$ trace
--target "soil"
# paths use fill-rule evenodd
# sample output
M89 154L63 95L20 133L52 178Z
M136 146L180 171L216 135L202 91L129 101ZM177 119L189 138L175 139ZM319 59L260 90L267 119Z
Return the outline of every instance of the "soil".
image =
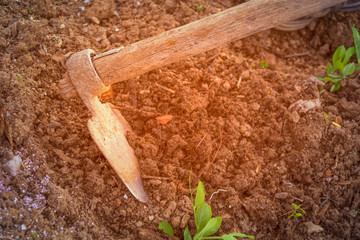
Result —
M360 134L360 81L357 73L342 83L342 88L336 93L325 92L319 95L321 84L315 77L323 75L335 49L343 43L347 48L353 44L349 21L359 26L359 13L330 13L298 31L284 32L271 29L150 72L131 80L113 85L111 93L102 96L102 100L118 106L133 130L127 137L139 160L145 189L150 197L145 205L133 197L94 143L87 128L87 120L92 116L80 99L62 100L58 82L67 73L60 61L66 53L90 48L99 53L135 42L237 5L243 1L149 0L134 1L112 0L103 1L37 0L22 1L0 0L0 163L2 171L0 177L0 239L169 239L158 228L158 223L163 219L174 225L176 236L181 236L185 227L189 226L191 233L195 232L188 182L191 169L193 187L199 179L205 183L206 201L210 203L214 216L222 216L223 222L218 234L237 232L254 235L256 239L360 239ZM291 203L301 204L306 213L302 217L287 219L293 210ZM12 173L9 169L9 162L20 158L21 162ZM173 118L165 123L159 117L170 114ZM260 61L270 64L268 68L261 66Z

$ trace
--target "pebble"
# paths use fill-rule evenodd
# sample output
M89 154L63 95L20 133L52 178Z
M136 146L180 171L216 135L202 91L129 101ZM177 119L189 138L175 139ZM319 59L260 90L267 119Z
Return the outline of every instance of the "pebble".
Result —
M349 213L350 216L354 218L356 217L358 213L356 213L358 212L354 210L350 210Z
M8 155L10 158L10 160L5 163L2 167L4 171L12 176L15 176L18 172L20 169L22 163L22 159L18 155L14 156L13 154L9 152Z
M91 19L90 20L95 24L99 25L100 23L100 21L97 17L93 16L89 18Z
M291 113L290 116L291 120L295 123L298 123L300 121L300 117L298 113L295 111Z
M323 232L324 230L321 226L313 224L313 223L309 221L310 222L306 222L302 224L307 228L307 233L310 234L315 233L313 232L318 233Z
M289 194L286 192L279 192L281 193L276 193L275 196L275 198L280 199L284 199L288 198Z

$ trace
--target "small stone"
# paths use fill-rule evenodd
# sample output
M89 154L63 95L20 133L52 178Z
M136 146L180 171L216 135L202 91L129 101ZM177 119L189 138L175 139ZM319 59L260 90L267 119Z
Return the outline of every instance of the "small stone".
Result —
M288 198L289 194L286 192L279 192L281 193L276 193L275 196L275 198L280 199L284 199Z
M187 225L188 227L189 219L190 221L190 216L187 212L182 218L181 220L180 227L180 228L184 229Z
M251 109L255 111L258 111L260 109L260 105L258 103L254 102L255 103L250 104Z
M321 226L313 224L313 223L309 221L310 222L306 222L302 224L307 228L307 233L310 234L315 233L313 232L318 233L323 232L324 230Z
M300 117L298 113L296 112L298 111L295 111L291 113L290 116L291 120L295 123L298 123L300 121Z
M172 225L174 228L178 228L180 225L181 221L181 217L179 216L175 216L172 220Z
M21 226L21 230L24 231L26 230L26 228L25 224L22 224Z
M155 179L151 179L150 181L149 179L149 183L152 185L156 186L161 185L162 181L160 180Z
M154 216L152 215L151 215L147 218L151 221L154 220Z
M357 216L358 212L354 210L350 210L349 213L350 216L354 218Z
M100 21L97 17L93 16L89 18L91 19L90 20L95 24L99 25L100 23Z
M4 171L5 172L11 175L11 176L15 176L18 172L19 171L21 166L22 160L18 155L14 156L13 155L13 154L9 152L9 154L10 160L5 163L2 167Z

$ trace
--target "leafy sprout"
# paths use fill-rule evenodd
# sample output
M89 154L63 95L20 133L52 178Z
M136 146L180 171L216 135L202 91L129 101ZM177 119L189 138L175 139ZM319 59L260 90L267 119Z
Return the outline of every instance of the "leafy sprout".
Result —
M326 72L327 76L322 78L317 79L325 83L330 82L332 85L329 92L334 92L340 89L341 85L341 81L348 78L352 74L356 71L360 70L360 38L358 30L353 26L352 29L354 40L355 46L349 47L351 48L346 49L344 45L339 46L333 54L332 63L328 62L327 65L327 70ZM350 59L354 54L356 54L358 65L357 63L357 67L354 62L349 63Z
M254 239L254 236L242 234L243 233L235 233L225 234L221 236L210 236L216 233L219 229L221 225L222 221L222 217L212 217L212 212L211 208L205 201L205 191L203 183L199 181L197 188L192 191L191 186L191 174L190 172L189 180L190 192L191 200L193 207L196 229L197 230L196 234L192 237L187 226L184 232L184 240L193 240L214 239L233 240L237 240L236 236L237 237L245 237L250 239ZM172 227L168 222L162 221L159 225L159 229L163 230L164 232L173 237L174 235L173 233L174 231ZM194 200L193 194L196 189L196 195Z
M198 13L202 11L202 10L206 10L205 9L203 4L198 4L200 5L195 6L196 13L197 11Z
M264 68L262 69L267 69L269 66L269 64L262 60L259 62L260 67Z
M302 204L298 205L294 204L296 203L291 203L294 208L294 210L290 216L288 216L288 220L289 219L293 217L294 218L300 217L304 214L303 213L305 214L305 210L301 208Z
M18 81L23 81L21 82L25 81L25 79L22 75L18 74L16 74L16 77Z

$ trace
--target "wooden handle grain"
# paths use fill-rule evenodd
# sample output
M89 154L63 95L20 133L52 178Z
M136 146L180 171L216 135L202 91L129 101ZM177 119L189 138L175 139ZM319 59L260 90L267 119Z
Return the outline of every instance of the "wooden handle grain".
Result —
M165 65L175 62L190 56L210 50L224 44L273 27L287 21L299 18L312 13L337 4L347 0L323 0L319 1L309 0L252 0L221 12L172 30L164 32L158 35L132 44L128 46L116 53L94 59L93 64L105 85L111 84L129 79Z

